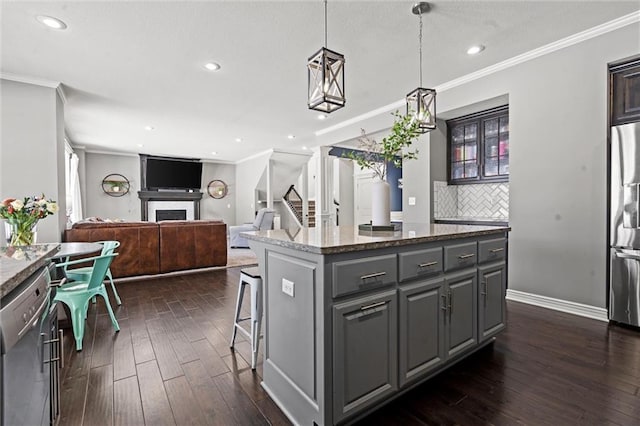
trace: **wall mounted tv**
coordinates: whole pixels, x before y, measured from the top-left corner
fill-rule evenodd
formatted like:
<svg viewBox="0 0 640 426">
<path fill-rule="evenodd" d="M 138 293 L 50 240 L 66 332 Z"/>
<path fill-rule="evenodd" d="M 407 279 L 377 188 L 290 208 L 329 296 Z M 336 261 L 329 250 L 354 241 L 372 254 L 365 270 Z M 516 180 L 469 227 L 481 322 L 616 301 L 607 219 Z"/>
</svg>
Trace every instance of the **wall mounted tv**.
<svg viewBox="0 0 640 426">
<path fill-rule="evenodd" d="M 199 160 L 161 157 L 150 156 L 141 154 L 141 173 L 142 187 L 147 190 L 199 190 L 201 187 L 202 171 L 202 164 Z"/>
</svg>

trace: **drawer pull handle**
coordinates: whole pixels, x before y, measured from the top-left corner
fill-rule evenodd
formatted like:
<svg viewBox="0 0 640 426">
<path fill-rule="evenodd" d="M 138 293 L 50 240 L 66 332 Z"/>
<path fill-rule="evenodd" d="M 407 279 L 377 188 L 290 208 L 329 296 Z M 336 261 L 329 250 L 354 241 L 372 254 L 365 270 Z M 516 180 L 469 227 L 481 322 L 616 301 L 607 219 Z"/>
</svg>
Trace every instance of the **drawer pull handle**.
<svg viewBox="0 0 640 426">
<path fill-rule="evenodd" d="M 489 250 L 491 253 L 497 253 L 505 250 L 503 249 L 505 248 L 498 248 Z"/>
<path fill-rule="evenodd" d="M 458 259 L 462 260 L 470 258 L 476 255 L 472 253 L 470 254 L 460 255 L 459 254 Z"/>
<path fill-rule="evenodd" d="M 448 308 L 447 307 L 447 296 L 446 294 L 442 294 L 441 296 L 443 304 L 442 303 L 441 309 L 445 311 L 446 312 Z"/>
<path fill-rule="evenodd" d="M 384 272 L 379 272 L 361 276 L 360 279 L 363 280 L 380 277 L 386 275 L 386 272 L 382 271 Z"/>
<path fill-rule="evenodd" d="M 438 264 L 437 260 L 432 262 L 424 263 L 417 265 L 421 268 L 424 268 L 434 266 Z"/>
<path fill-rule="evenodd" d="M 365 311 L 374 308 L 386 305 L 386 301 L 381 301 L 379 302 L 373 303 L 369 305 L 363 306 L 361 306 L 360 310 L 363 311 Z"/>
</svg>

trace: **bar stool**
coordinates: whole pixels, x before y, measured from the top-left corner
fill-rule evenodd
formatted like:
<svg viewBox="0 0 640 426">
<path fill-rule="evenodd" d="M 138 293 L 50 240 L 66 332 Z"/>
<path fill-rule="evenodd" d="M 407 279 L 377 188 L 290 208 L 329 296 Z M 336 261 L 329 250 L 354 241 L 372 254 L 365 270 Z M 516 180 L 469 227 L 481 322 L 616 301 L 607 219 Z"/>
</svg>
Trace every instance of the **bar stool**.
<svg viewBox="0 0 640 426">
<path fill-rule="evenodd" d="M 239 330 L 247 336 L 251 340 L 252 352 L 251 369 L 255 370 L 256 366 L 261 327 L 263 310 L 262 289 L 262 280 L 258 267 L 246 268 L 241 270 L 236 307 L 235 312 L 233 329 L 230 347 L 234 348 L 235 341 L 237 330 Z M 243 300 L 245 287 L 246 285 L 250 285 L 251 297 L 251 317 L 240 318 L 240 313 Z M 251 320 L 251 331 L 249 332 L 240 326 L 240 321 Z"/>
</svg>

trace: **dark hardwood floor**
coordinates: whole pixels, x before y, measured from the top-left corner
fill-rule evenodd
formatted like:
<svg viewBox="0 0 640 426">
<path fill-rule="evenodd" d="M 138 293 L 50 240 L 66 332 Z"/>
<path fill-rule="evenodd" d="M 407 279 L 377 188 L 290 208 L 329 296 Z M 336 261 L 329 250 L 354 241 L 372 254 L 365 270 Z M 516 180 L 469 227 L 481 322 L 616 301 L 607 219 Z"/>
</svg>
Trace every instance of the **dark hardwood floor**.
<svg viewBox="0 0 640 426">
<path fill-rule="evenodd" d="M 121 328 L 120 333 L 114 333 L 102 301 L 90 307 L 83 351 L 75 352 L 70 328 L 65 333 L 66 366 L 63 375 L 60 425 L 130 425 L 195 424 L 234 425 L 291 424 L 260 386 L 262 371 L 260 363 L 255 374 L 250 368 L 250 344 L 239 334 L 235 352 L 228 348 L 240 268 L 221 270 L 116 284 L 124 305 L 115 309 Z M 500 424 L 563 425 L 603 424 L 640 425 L 640 332 L 540 308 L 508 302 L 508 327 L 494 343 L 366 417 L 358 425 Z"/>
</svg>

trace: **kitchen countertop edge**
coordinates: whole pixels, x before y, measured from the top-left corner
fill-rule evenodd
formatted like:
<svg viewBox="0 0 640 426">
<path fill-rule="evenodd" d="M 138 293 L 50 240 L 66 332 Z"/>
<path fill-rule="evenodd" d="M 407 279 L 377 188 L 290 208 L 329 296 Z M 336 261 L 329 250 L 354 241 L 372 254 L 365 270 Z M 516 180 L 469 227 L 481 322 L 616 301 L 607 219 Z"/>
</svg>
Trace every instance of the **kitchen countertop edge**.
<svg viewBox="0 0 640 426">
<path fill-rule="evenodd" d="M 21 284 L 26 279 L 40 268 L 49 262 L 51 257 L 60 247 L 60 243 L 50 243 L 49 246 L 51 246 L 47 251 L 42 253 L 37 259 L 30 263 L 20 270 L 7 278 L 8 271 L 4 267 L 0 269 L 0 276 L 2 276 L 2 280 L 0 282 L 0 298 L 4 297 Z"/>
<path fill-rule="evenodd" d="M 397 247 L 439 241 L 454 240 L 452 239 L 467 238 L 508 232 L 512 229 L 507 226 L 492 226 L 493 229 L 472 230 L 455 232 L 445 234 L 411 237 L 390 236 L 388 240 L 339 245 L 322 246 L 312 245 L 294 241 L 287 241 L 269 236 L 264 234 L 265 231 L 242 232 L 242 235 L 251 240 L 267 243 L 277 246 L 316 254 L 335 254 L 382 248 Z"/>
</svg>

